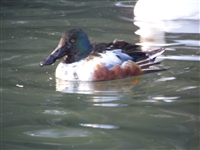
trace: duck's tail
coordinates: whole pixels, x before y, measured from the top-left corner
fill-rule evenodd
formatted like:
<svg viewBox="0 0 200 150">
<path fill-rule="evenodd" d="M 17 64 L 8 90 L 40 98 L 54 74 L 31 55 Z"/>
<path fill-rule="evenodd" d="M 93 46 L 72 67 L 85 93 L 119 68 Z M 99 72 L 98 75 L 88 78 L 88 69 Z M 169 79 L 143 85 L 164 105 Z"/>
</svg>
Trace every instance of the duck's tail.
<svg viewBox="0 0 200 150">
<path fill-rule="evenodd" d="M 146 52 L 146 55 L 138 59 L 136 62 L 137 65 L 140 66 L 140 67 L 144 74 L 149 73 L 155 72 L 167 70 L 164 68 L 160 68 L 153 65 L 155 65 L 160 64 L 162 60 L 156 60 L 157 57 L 162 54 L 165 50 L 164 48 L 161 48 L 150 52 Z"/>
</svg>

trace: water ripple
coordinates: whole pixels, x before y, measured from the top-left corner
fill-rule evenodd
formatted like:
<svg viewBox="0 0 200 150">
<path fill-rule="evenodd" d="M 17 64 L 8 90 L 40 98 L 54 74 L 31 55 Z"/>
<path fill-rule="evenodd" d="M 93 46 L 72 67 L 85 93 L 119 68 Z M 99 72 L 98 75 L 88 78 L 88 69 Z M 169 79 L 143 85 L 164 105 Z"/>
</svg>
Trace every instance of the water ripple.
<svg viewBox="0 0 200 150">
<path fill-rule="evenodd" d="M 84 124 L 80 124 L 81 126 L 86 127 L 96 128 L 107 129 L 116 129 L 120 128 L 117 126 L 105 124 L 86 124 L 82 123 Z"/>
<path fill-rule="evenodd" d="M 183 91 L 197 88 L 199 86 L 188 86 L 175 90 L 178 91 Z"/>
<path fill-rule="evenodd" d="M 121 107 L 128 106 L 128 104 L 124 104 L 114 103 L 103 103 L 99 104 L 93 104 L 93 106 L 97 106 L 106 107 Z"/>
<path fill-rule="evenodd" d="M 173 101 L 180 98 L 180 96 L 169 97 L 161 96 L 156 96 L 154 97 L 149 97 L 149 99 L 147 100 L 143 100 L 146 102 L 157 102 L 163 100 L 161 101 L 168 102 L 175 102 Z"/>
<path fill-rule="evenodd" d="M 135 6 L 130 4 L 134 2 L 130 1 L 122 1 L 124 2 L 121 1 L 116 3 L 115 2 L 115 6 L 120 7 L 133 8 Z"/>
<path fill-rule="evenodd" d="M 90 133 L 88 131 L 80 129 L 44 129 L 44 130 L 28 131 L 23 133 L 29 136 L 38 137 L 56 138 L 64 138 L 68 137 L 66 138 L 73 137 L 86 137 L 90 135 Z"/>
<path fill-rule="evenodd" d="M 158 81 L 164 81 L 175 80 L 177 78 L 175 77 L 162 77 L 162 78 L 155 80 Z"/>
<path fill-rule="evenodd" d="M 68 113 L 68 112 L 56 110 L 46 110 L 42 113 L 47 114 L 60 115 L 64 115 Z"/>
<path fill-rule="evenodd" d="M 159 58 L 163 59 L 176 60 L 192 61 L 200 61 L 200 56 L 195 56 L 197 55 L 192 56 L 190 55 L 176 56 L 170 55 L 172 56 L 159 56 Z"/>
</svg>

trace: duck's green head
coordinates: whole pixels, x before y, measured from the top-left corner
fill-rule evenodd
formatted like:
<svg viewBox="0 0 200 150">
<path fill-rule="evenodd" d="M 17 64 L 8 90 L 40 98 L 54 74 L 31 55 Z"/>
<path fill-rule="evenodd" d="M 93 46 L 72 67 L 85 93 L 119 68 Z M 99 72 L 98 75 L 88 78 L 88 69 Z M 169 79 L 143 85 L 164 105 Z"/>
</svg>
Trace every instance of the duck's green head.
<svg viewBox="0 0 200 150">
<path fill-rule="evenodd" d="M 73 62 L 78 61 L 86 57 L 91 51 L 92 46 L 91 45 L 90 43 L 87 35 L 83 30 L 79 29 L 73 29 L 68 31 L 63 34 L 57 47 L 48 57 L 41 62 L 40 61 L 40 66 L 50 65 L 54 63 L 56 60 L 61 58 L 65 56 L 73 57 Z"/>
</svg>

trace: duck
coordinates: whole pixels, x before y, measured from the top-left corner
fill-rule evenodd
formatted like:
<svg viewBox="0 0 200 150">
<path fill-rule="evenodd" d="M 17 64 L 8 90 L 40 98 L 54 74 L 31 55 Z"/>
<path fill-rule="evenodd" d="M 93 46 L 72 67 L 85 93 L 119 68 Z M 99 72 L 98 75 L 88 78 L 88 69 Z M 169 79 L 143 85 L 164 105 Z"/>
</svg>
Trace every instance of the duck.
<svg viewBox="0 0 200 150">
<path fill-rule="evenodd" d="M 145 21 L 149 21 L 172 20 L 199 20 L 200 18 L 199 4 L 199 0 L 154 0 L 138 0 L 133 9 L 133 13 L 135 16 L 135 20 Z"/>
<path fill-rule="evenodd" d="M 81 29 L 72 29 L 65 32 L 62 36 L 58 44 L 58 45 L 52 53 L 42 61 L 39 64 L 41 67 L 54 64 L 58 59 L 65 58 L 58 65 L 55 72 L 55 77 L 62 80 L 69 81 L 105 81 L 125 78 L 133 76 L 139 76 L 143 74 L 161 71 L 165 70 L 164 68 L 160 68 L 153 66 L 160 63 L 162 61 L 156 61 L 156 57 L 162 54 L 165 50 L 164 48 L 160 48 L 152 51 L 142 51 L 138 45 L 131 44 L 122 40 L 115 39 L 113 42 L 105 43 L 95 43 L 91 44 L 89 40 L 88 35 Z"/>
</svg>

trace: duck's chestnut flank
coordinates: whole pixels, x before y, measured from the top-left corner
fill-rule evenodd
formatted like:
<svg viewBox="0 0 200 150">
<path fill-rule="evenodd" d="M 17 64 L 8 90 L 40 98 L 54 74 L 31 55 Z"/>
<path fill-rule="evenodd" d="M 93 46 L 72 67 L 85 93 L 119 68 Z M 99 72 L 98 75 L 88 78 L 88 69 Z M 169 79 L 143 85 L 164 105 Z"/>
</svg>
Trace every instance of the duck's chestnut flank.
<svg viewBox="0 0 200 150">
<path fill-rule="evenodd" d="M 124 64 L 122 66 L 118 65 L 113 66 L 113 68 L 109 69 L 108 70 L 102 62 L 102 64 L 98 64 L 95 69 L 94 74 L 93 80 L 96 81 L 111 80 L 115 79 L 119 79 L 133 76 L 137 76 L 143 74 L 142 70 L 133 62 L 133 61 L 129 60 Z"/>
</svg>

